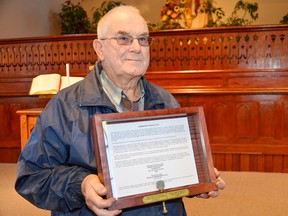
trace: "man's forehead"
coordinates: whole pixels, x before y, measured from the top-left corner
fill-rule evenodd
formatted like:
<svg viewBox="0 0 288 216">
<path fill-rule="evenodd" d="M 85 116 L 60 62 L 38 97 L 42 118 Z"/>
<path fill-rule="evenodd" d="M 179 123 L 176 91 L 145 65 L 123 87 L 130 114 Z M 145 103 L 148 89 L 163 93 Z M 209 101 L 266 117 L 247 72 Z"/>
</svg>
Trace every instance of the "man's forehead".
<svg viewBox="0 0 288 216">
<path fill-rule="evenodd" d="M 125 23 L 127 24 L 122 25 L 118 25 L 115 23 L 111 25 L 109 25 L 107 33 L 109 34 L 128 35 L 134 36 L 137 35 L 149 35 L 148 27 L 147 27 L 146 23 L 141 24 L 137 25 L 132 25 Z"/>
<path fill-rule="evenodd" d="M 122 11 L 114 14 L 111 14 L 106 21 L 107 29 L 107 33 L 109 34 L 138 35 L 147 34 L 149 33 L 146 21 L 144 19 L 140 14 L 132 12 L 128 13 L 123 13 Z"/>
<path fill-rule="evenodd" d="M 128 31 L 118 30 L 120 31 L 116 31 L 114 34 L 126 36 L 141 35 L 148 35 L 150 34 L 146 31 L 138 32 L 132 31 Z"/>
</svg>

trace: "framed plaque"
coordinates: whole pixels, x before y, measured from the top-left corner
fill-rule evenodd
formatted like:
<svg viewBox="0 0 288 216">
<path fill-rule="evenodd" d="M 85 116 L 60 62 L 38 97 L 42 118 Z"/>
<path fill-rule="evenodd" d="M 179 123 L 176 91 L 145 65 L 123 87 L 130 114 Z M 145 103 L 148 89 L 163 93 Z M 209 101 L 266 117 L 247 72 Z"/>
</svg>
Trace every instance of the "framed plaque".
<svg viewBox="0 0 288 216">
<path fill-rule="evenodd" d="M 179 198 L 186 196 L 190 196 L 211 191 L 216 189 L 216 180 L 203 108 L 201 107 L 185 107 L 157 110 L 104 114 L 95 114 L 91 119 L 91 132 L 94 145 L 97 169 L 99 178 L 108 190 L 107 198 L 112 197 L 116 198 L 116 201 L 110 209 L 121 209 Z"/>
</svg>

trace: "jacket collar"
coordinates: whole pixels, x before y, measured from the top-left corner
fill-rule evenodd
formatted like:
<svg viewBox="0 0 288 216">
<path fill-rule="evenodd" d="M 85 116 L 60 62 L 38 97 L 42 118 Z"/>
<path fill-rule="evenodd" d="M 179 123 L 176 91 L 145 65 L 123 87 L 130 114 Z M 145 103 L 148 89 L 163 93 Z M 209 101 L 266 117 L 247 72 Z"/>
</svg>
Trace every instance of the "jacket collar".
<svg viewBox="0 0 288 216">
<path fill-rule="evenodd" d="M 92 70 L 90 71 L 81 84 L 79 96 L 78 100 L 78 104 L 81 106 L 99 106 L 103 105 L 107 106 L 107 104 L 109 101 L 104 92 L 102 86 L 100 79 L 100 74 L 102 70 L 102 67 L 100 62 L 96 62 L 96 63 Z"/>
</svg>

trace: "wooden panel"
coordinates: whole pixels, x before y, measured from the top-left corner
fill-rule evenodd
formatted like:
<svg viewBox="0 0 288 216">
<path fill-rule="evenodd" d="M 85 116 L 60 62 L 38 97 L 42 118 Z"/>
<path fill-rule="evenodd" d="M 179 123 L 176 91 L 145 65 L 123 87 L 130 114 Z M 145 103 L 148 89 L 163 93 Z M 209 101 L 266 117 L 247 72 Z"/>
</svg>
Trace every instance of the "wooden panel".
<svg viewBox="0 0 288 216">
<path fill-rule="evenodd" d="M 265 154 L 267 155 L 248 154 L 240 153 L 242 154 L 214 153 L 213 155 L 214 165 L 220 170 L 244 171 L 267 172 L 282 172 L 287 173 L 287 156 L 279 155 Z"/>
<path fill-rule="evenodd" d="M 288 25 L 273 25 L 271 26 L 229 27 L 155 32 L 150 33 L 156 39 L 151 47 L 151 61 L 146 77 L 150 81 L 165 88 L 173 94 L 182 106 L 203 106 L 204 108 L 214 162 L 215 166 L 220 170 L 247 171 L 288 172 L 288 42 Z M 1 121 L 0 130 L 0 162 L 16 162 L 20 151 L 20 117 L 16 113 L 19 109 L 44 108 L 49 99 L 28 96 L 32 78 L 39 74 L 52 73 L 65 74 L 65 64 L 70 62 L 70 72 L 72 76 L 85 76 L 97 58 L 92 46 L 92 42 L 96 35 L 77 35 L 0 40 L 0 117 Z"/>
<path fill-rule="evenodd" d="M 38 109 L 34 109 L 18 110 L 16 113 L 20 115 L 20 122 L 21 148 L 22 150 L 26 143 L 33 129 L 39 114 L 42 112 L 42 108 L 36 108 Z"/>
<path fill-rule="evenodd" d="M 16 112 L 19 110 L 28 109 L 38 107 L 45 107 L 49 99 L 40 98 L 36 97 L 0 97 L 0 117 L 1 121 L 0 128 L 0 162 L 15 163 L 17 160 L 21 150 L 20 129 L 20 116 Z"/>
</svg>

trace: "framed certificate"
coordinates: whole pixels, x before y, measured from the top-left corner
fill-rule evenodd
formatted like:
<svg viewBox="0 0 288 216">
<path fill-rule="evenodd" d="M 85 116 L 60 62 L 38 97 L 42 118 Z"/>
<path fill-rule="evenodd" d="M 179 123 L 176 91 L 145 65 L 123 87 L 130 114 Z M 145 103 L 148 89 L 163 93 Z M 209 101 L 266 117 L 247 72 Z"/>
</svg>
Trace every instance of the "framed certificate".
<svg viewBox="0 0 288 216">
<path fill-rule="evenodd" d="M 130 112 L 106 114 L 95 114 L 91 119 L 91 132 L 95 150 L 95 155 L 98 174 L 99 178 L 106 187 L 108 191 L 107 198 L 112 197 L 116 198 L 116 201 L 110 209 L 121 209 L 179 198 L 186 196 L 190 196 L 211 191 L 216 189 L 216 180 L 203 109 L 202 107 L 186 107 L 182 108 L 177 108 L 148 111 Z"/>
</svg>

